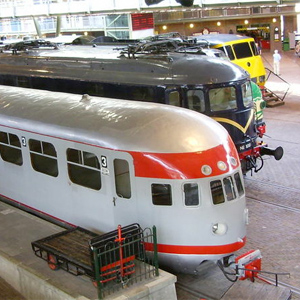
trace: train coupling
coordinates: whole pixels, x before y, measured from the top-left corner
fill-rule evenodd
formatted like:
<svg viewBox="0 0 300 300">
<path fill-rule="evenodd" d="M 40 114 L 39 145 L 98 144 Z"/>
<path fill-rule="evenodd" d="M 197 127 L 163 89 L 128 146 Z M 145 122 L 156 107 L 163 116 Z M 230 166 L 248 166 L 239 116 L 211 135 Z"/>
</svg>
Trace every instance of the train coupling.
<svg viewBox="0 0 300 300">
<path fill-rule="evenodd" d="M 239 279 L 240 280 L 251 279 L 253 282 L 255 277 L 258 277 L 258 275 L 261 270 L 261 262 L 262 256 L 260 250 L 251 250 L 235 258 L 236 274 L 236 275 Z"/>
<path fill-rule="evenodd" d="M 244 280 L 249 279 L 254 283 L 255 278 L 259 279 L 265 283 L 278 286 L 278 275 L 290 276 L 290 273 L 279 273 L 263 271 L 261 268 L 262 262 L 262 256 L 260 250 L 251 250 L 239 256 L 231 255 L 227 257 L 223 258 L 223 263 L 219 260 L 217 263 L 226 278 L 232 282 L 239 280 Z M 265 278 L 265 276 L 259 276 L 262 275 L 271 275 L 275 276 L 275 280 Z M 224 270 L 228 268 L 232 269 L 230 271 Z"/>
<path fill-rule="evenodd" d="M 251 250 L 239 256 L 231 255 L 227 257 L 223 258 L 223 262 L 218 261 L 218 265 L 225 276 L 229 281 L 234 282 L 238 280 L 244 280 L 249 278 L 253 283 L 255 277 L 260 279 L 259 274 L 261 271 L 261 264 L 262 256 L 260 250 Z"/>
</svg>

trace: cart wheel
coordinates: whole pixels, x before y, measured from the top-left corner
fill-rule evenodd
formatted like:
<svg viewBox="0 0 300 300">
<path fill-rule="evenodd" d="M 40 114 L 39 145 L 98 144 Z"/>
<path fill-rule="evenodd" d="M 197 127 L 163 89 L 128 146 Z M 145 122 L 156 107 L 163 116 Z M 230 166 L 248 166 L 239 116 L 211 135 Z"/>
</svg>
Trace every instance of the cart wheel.
<svg viewBox="0 0 300 300">
<path fill-rule="evenodd" d="M 97 288 L 98 287 L 97 282 L 96 280 L 92 280 L 92 283 L 95 288 Z"/>
<path fill-rule="evenodd" d="M 57 258 L 53 255 L 49 254 L 48 257 L 48 265 L 51 270 L 58 270 L 59 268 L 58 264 L 57 263 Z"/>
</svg>

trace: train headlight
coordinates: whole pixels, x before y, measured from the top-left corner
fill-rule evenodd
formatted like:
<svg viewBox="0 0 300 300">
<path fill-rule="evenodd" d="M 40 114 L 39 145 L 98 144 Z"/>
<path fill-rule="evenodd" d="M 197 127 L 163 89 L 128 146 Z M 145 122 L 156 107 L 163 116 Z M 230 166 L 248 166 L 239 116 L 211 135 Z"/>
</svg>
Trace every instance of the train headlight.
<svg viewBox="0 0 300 300">
<path fill-rule="evenodd" d="M 238 164 L 236 159 L 234 157 L 230 157 L 230 162 L 232 166 L 237 166 L 237 164 Z"/>
<path fill-rule="evenodd" d="M 222 161 L 218 161 L 218 163 L 217 164 L 219 169 L 223 171 L 224 171 L 228 168 L 227 167 L 226 163 Z"/>
<path fill-rule="evenodd" d="M 224 235 L 227 231 L 227 225 L 222 223 L 216 223 L 212 225 L 212 232 L 217 235 Z"/>
<path fill-rule="evenodd" d="M 211 167 L 207 165 L 203 165 L 201 169 L 201 172 L 205 175 L 207 176 L 211 174 L 212 172 L 212 171 Z"/>
</svg>

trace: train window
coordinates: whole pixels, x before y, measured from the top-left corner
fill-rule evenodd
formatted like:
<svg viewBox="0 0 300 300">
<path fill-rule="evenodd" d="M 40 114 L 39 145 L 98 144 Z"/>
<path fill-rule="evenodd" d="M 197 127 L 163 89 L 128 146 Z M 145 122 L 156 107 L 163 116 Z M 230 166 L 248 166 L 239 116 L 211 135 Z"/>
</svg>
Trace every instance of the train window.
<svg viewBox="0 0 300 300">
<path fill-rule="evenodd" d="M 131 198 L 131 191 L 130 178 L 129 165 L 127 161 L 125 160 L 119 159 L 115 159 L 114 162 L 115 183 L 116 191 L 117 195 L 122 198 L 127 198 L 127 199 Z"/>
<path fill-rule="evenodd" d="M 169 104 L 174 106 L 181 107 L 180 96 L 178 92 L 176 91 L 172 91 L 174 92 L 169 93 Z"/>
<path fill-rule="evenodd" d="M 233 50 L 234 48 L 236 58 L 239 59 L 250 57 L 252 57 L 253 56 L 251 50 L 250 46 L 248 42 L 244 42 L 242 43 L 234 44 L 233 46 Z"/>
<path fill-rule="evenodd" d="M 184 184 L 184 193 L 185 205 L 188 206 L 195 206 L 199 205 L 199 195 L 198 184 L 194 183 L 188 183 Z"/>
<path fill-rule="evenodd" d="M 259 55 L 259 53 L 254 41 L 250 42 L 250 44 L 252 51 L 255 56 Z"/>
<path fill-rule="evenodd" d="M 167 184 L 153 184 L 151 185 L 152 191 L 152 201 L 154 205 L 160 205 L 171 206 L 172 204 L 171 185 Z"/>
<path fill-rule="evenodd" d="M 188 104 L 188 108 L 192 110 L 194 110 L 198 112 L 204 112 L 205 110 L 205 105 L 204 94 L 202 90 L 190 90 L 187 92 Z"/>
<path fill-rule="evenodd" d="M 31 78 L 30 76 L 17 76 L 17 86 L 22 87 L 27 87 L 31 86 L 30 82 Z"/>
<path fill-rule="evenodd" d="M 236 109 L 237 107 L 236 95 L 236 91 L 234 87 L 223 87 L 221 88 L 217 88 L 209 90 L 209 94 L 210 106 L 212 111 L 216 111 L 227 110 Z"/>
<path fill-rule="evenodd" d="M 249 107 L 253 102 L 253 98 L 252 93 L 251 86 L 250 82 L 246 82 L 241 86 L 242 88 L 242 92 L 243 102 L 245 107 Z"/>
<path fill-rule="evenodd" d="M 29 140 L 29 145 L 31 162 L 33 169 L 38 172 L 46 174 L 55 177 L 59 176 L 58 175 L 58 171 L 57 156 L 56 151 L 54 147 L 51 143 L 41 141 L 32 139 Z"/>
<path fill-rule="evenodd" d="M 0 131 L 0 154 L 2 159 L 7 162 L 15 164 L 21 166 L 23 163 L 22 153 L 21 148 L 21 144 L 19 139 L 16 135 Z"/>
<path fill-rule="evenodd" d="M 227 55 L 230 60 L 234 60 L 235 58 L 233 50 L 231 46 L 229 45 L 227 46 L 225 46 L 225 48 Z"/>
<path fill-rule="evenodd" d="M 221 180 L 214 180 L 216 181 L 212 181 L 210 184 L 211 191 L 213 202 L 215 205 L 220 204 L 225 202 L 225 198 L 224 196 L 222 184 Z"/>
<path fill-rule="evenodd" d="M 224 52 L 225 52 L 225 53 L 230 60 L 234 60 L 235 59 L 233 51 L 230 45 L 226 46 L 218 47 L 216 49 L 220 50 Z"/>
<path fill-rule="evenodd" d="M 223 181 L 225 189 L 226 197 L 228 201 L 236 199 L 236 190 L 235 192 L 233 181 L 231 177 L 229 176 L 225 178 L 224 177 Z"/>
<path fill-rule="evenodd" d="M 234 177 L 236 184 L 239 196 L 242 196 L 244 194 L 244 190 L 241 178 L 239 173 L 235 173 L 234 176 Z"/>
<path fill-rule="evenodd" d="M 82 186 L 96 190 L 100 190 L 101 186 L 101 182 L 100 167 L 99 161 L 96 155 L 92 153 L 70 148 L 67 149 L 68 172 L 70 180 L 74 183 Z"/>
<path fill-rule="evenodd" d="M 146 101 L 153 102 L 154 94 L 154 89 L 149 87 L 142 87 L 134 86 L 132 87 L 128 87 L 129 98 L 132 99 L 142 101 Z"/>
</svg>

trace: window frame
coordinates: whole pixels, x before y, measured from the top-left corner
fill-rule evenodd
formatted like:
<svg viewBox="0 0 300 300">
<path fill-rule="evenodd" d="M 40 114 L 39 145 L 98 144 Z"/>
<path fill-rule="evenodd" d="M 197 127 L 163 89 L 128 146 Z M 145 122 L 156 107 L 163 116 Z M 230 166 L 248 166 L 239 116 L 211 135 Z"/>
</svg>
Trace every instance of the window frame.
<svg viewBox="0 0 300 300">
<path fill-rule="evenodd" d="M 183 196 L 184 206 L 188 208 L 199 207 L 201 204 L 201 195 L 199 185 L 197 182 L 185 182 L 184 184 L 183 182 L 182 188 Z M 185 186 L 188 185 L 192 185 L 192 184 L 197 186 L 198 202 L 197 204 L 187 204 L 187 200 Z"/>
<path fill-rule="evenodd" d="M 218 205 L 226 203 L 225 193 L 224 191 L 223 182 L 220 178 L 218 179 L 217 179 L 210 181 L 210 192 L 213 205 Z M 215 198 L 213 193 L 213 189 L 212 184 L 217 182 L 220 182 L 221 184 L 221 186 L 219 185 L 215 187 L 219 189 L 220 189 L 220 186 L 221 188 L 223 197 L 223 201 L 219 202 L 221 201 L 215 202 Z M 219 197 L 218 194 L 217 197 Z"/>
<path fill-rule="evenodd" d="M 131 177 L 130 167 L 129 162 L 125 159 L 119 158 L 115 158 L 113 161 L 114 173 L 115 187 L 115 191 L 118 197 L 119 197 L 123 199 L 131 199 L 132 197 Z M 125 194 L 122 193 L 122 189 L 124 192 L 124 188 L 125 187 L 119 184 L 121 184 L 117 176 L 123 175 L 127 173 L 126 177 L 124 177 L 123 176 L 123 180 L 124 182 L 124 178 L 127 186 L 126 188 L 130 187 L 129 188 L 128 190 L 129 194 L 126 194 L 126 196 L 124 196 Z M 121 162 L 121 161 L 126 163 L 127 164 L 125 167 L 125 172 L 121 174 L 116 172 L 117 167 L 122 168 L 124 168 L 124 164 L 122 167 L 119 163 L 119 166 L 116 165 L 117 161 Z"/>
<path fill-rule="evenodd" d="M 30 159 L 32 168 L 37 172 L 54 177 L 58 177 L 59 172 L 58 167 L 58 163 L 57 152 L 55 147 L 52 143 L 44 141 L 31 138 L 28 140 Z M 54 151 L 55 151 L 55 155 L 47 154 L 45 154 L 46 144 L 52 146 Z M 39 149 L 35 148 L 38 143 L 39 145 Z M 40 150 L 41 151 L 36 151 L 36 150 Z M 48 167 L 50 166 L 51 168 Z"/>
<path fill-rule="evenodd" d="M 22 145 L 19 136 L 13 133 L 6 132 L 1 130 L 0 133 L 0 155 L 2 160 L 9 163 L 19 166 L 23 166 L 23 160 Z M 2 137 L 3 133 L 6 137 L 5 141 L 1 141 Z M 12 144 L 12 138 L 10 137 L 16 138 Z M 19 145 L 15 145 L 15 140 L 16 142 L 17 140 Z"/>
<path fill-rule="evenodd" d="M 102 186 L 102 182 L 101 169 L 98 156 L 94 153 L 90 152 L 80 149 L 72 148 L 68 147 L 66 150 L 66 155 L 68 175 L 71 182 L 77 185 L 97 191 L 101 190 Z M 85 164 L 84 152 L 87 156 L 87 154 L 92 154 L 97 160 L 97 165 L 94 167 Z M 78 156 L 78 161 L 70 160 L 71 156 L 68 154 L 69 150 L 77 152 Z M 92 179 L 93 175 L 99 177 L 95 179 L 99 181 L 90 181 L 87 179 Z M 81 180 L 84 178 L 86 180 Z"/>
<path fill-rule="evenodd" d="M 168 207 L 173 206 L 173 199 L 172 192 L 172 188 L 171 184 L 165 183 L 152 183 L 151 186 L 151 192 L 152 204 L 156 206 L 166 206 Z M 155 196 L 157 199 L 154 198 L 153 192 L 153 188 L 155 185 L 157 189 L 158 187 L 162 188 L 167 187 L 167 191 L 169 196 L 168 195 L 168 199 L 163 199 L 163 201 L 159 202 L 160 199 L 157 198 L 160 196 L 166 196 L 167 194 L 167 193 L 160 193 L 160 194 Z"/>
</svg>

